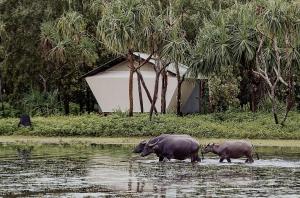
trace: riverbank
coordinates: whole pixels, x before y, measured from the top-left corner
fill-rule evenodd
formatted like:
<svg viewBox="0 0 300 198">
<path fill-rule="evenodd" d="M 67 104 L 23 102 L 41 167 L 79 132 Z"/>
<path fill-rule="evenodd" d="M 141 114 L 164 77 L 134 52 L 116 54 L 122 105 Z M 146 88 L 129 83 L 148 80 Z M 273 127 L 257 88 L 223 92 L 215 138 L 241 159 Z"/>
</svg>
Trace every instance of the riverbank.
<svg viewBox="0 0 300 198">
<path fill-rule="evenodd" d="M 271 113 L 258 113 L 244 112 L 240 113 L 232 112 L 230 113 L 223 113 L 203 115 L 192 115 L 181 117 L 171 114 L 154 116 L 153 120 L 149 122 L 148 114 L 136 114 L 131 119 L 124 114 L 117 113 L 107 116 L 100 116 L 95 114 L 76 116 L 66 116 L 32 117 L 33 129 L 28 128 L 17 127 L 18 119 L 14 118 L 10 118 L 0 119 L 0 136 L 8 136 L 12 135 L 23 136 L 60 137 L 123 137 L 145 137 L 156 136 L 163 133 L 176 133 L 189 134 L 195 137 L 202 138 L 241 139 L 275 139 L 300 140 L 300 113 L 295 112 L 291 112 L 285 126 L 275 125 Z"/>
<path fill-rule="evenodd" d="M 48 137 L 26 136 L 0 136 L 0 144 L 17 144 L 40 145 L 48 144 L 55 145 L 87 145 L 85 146 L 94 145 L 104 145 L 108 144 L 123 145 L 135 145 L 143 140 L 147 140 L 151 137 L 121 137 L 116 138 L 98 137 L 97 138 L 93 137 Z M 281 140 L 251 139 L 251 143 L 256 146 L 266 146 L 275 147 L 273 146 L 282 147 L 300 147 L 300 140 Z M 204 138 L 197 138 L 201 145 L 205 145 L 209 143 L 221 143 L 226 139 L 220 139 L 210 138 L 212 139 Z"/>
</svg>

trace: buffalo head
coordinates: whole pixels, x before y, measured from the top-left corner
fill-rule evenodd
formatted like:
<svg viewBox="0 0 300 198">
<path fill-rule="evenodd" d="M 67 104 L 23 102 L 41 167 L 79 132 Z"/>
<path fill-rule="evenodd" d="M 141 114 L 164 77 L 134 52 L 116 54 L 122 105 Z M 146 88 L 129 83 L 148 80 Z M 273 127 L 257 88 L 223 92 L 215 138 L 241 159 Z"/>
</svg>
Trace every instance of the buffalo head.
<svg viewBox="0 0 300 198">
<path fill-rule="evenodd" d="M 144 157 L 152 153 L 154 153 L 157 148 L 157 144 L 159 141 L 158 139 L 157 141 L 153 143 L 149 143 L 149 142 L 145 145 L 143 150 L 141 154 L 142 157 Z"/>
<path fill-rule="evenodd" d="M 205 146 L 202 152 L 202 153 L 206 153 L 213 152 L 215 144 L 213 143 L 211 144 L 207 144 L 209 145 Z"/>
<path fill-rule="evenodd" d="M 145 145 L 147 144 L 146 140 L 144 140 L 141 142 L 134 148 L 133 153 L 141 153 L 144 149 Z"/>
</svg>

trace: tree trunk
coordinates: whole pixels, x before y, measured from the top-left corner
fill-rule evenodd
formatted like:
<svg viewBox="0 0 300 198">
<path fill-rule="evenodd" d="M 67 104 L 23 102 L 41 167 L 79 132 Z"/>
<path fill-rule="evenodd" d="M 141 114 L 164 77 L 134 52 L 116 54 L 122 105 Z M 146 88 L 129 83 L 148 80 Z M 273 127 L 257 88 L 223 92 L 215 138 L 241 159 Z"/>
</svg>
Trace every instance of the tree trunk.
<svg viewBox="0 0 300 198">
<path fill-rule="evenodd" d="M 0 73 L 0 94 L 1 106 L 2 106 L 1 109 L 4 116 L 4 104 L 2 90 L 2 77 Z"/>
<path fill-rule="evenodd" d="M 294 88 L 293 81 L 292 64 L 292 59 L 291 57 L 288 49 L 291 47 L 290 40 L 290 38 L 288 34 L 285 34 L 286 53 L 287 61 L 286 65 L 288 69 L 288 73 L 287 71 L 288 77 L 288 81 L 287 85 L 288 89 L 288 92 L 286 100 L 286 109 L 284 118 L 281 123 L 281 125 L 285 125 L 284 124 L 287 118 L 289 111 L 291 110 L 295 103 L 294 96 Z"/>
<path fill-rule="evenodd" d="M 176 113 L 178 116 L 182 116 L 181 107 L 181 86 L 184 80 L 184 76 L 182 79 L 180 75 L 178 62 L 176 62 L 175 65 L 176 70 L 177 82 L 177 98 Z"/>
<path fill-rule="evenodd" d="M 265 38 L 266 37 L 262 36 L 260 38 L 260 43 L 258 49 L 256 53 L 256 64 L 257 66 L 262 65 L 263 67 L 258 69 L 258 71 L 253 71 L 254 73 L 259 75 L 264 79 L 268 86 L 269 90 L 269 96 L 271 100 L 272 104 L 272 111 L 275 122 L 275 125 L 279 123 L 277 112 L 276 102 L 275 91 L 277 84 L 280 80 L 281 76 L 280 71 L 280 55 L 279 50 L 277 45 L 277 41 L 276 37 L 272 39 L 272 46 L 275 52 L 276 60 L 276 64 L 272 68 L 275 72 L 276 76 L 275 80 L 273 83 L 270 79 L 268 69 L 265 58 L 261 49 L 263 45 Z"/>
<path fill-rule="evenodd" d="M 152 103 L 152 98 L 150 93 L 141 74 L 140 71 L 137 70 L 137 74 L 139 77 L 141 81 L 141 83 L 146 93 L 148 99 L 151 105 Z M 155 106 L 154 108 L 154 112 L 157 113 L 157 110 Z"/>
<path fill-rule="evenodd" d="M 179 82 L 178 81 L 177 88 L 177 104 L 176 108 L 177 110 L 176 112 L 178 116 L 182 116 L 181 107 L 181 84 L 183 83 Z"/>
<path fill-rule="evenodd" d="M 256 85 L 252 83 L 251 82 L 251 86 L 250 90 L 251 88 L 250 100 L 251 98 L 250 103 L 250 109 L 252 112 L 256 112 L 257 111 L 256 98 Z"/>
<path fill-rule="evenodd" d="M 161 75 L 162 77 L 162 82 L 161 97 L 161 112 L 162 114 L 166 114 L 166 96 L 168 81 L 167 77 L 167 73 L 165 69 L 164 68 Z"/>
<path fill-rule="evenodd" d="M 131 117 L 133 116 L 133 83 L 134 67 L 134 63 L 132 51 L 129 50 L 128 56 L 129 66 L 129 109 L 128 116 Z"/>
<path fill-rule="evenodd" d="M 272 111 L 275 122 L 275 124 L 278 124 L 279 123 L 278 118 L 276 104 L 275 91 L 275 87 L 272 87 L 271 89 L 270 98 L 271 96 L 272 106 Z"/>
<path fill-rule="evenodd" d="M 159 80 L 160 74 L 157 70 L 156 73 L 155 84 L 153 98 L 151 105 L 150 112 L 150 120 L 152 120 L 153 112 L 155 105 L 155 104 L 157 100 L 158 90 L 159 84 Z"/>
<path fill-rule="evenodd" d="M 139 75 L 137 75 L 138 83 L 138 87 L 139 97 L 140 105 L 141 113 L 144 113 L 143 100 L 142 92 L 141 85 L 141 81 Z"/>
<path fill-rule="evenodd" d="M 46 93 L 47 91 L 47 80 L 43 75 L 39 74 L 40 78 L 42 82 L 43 88 L 43 92 Z"/>
<path fill-rule="evenodd" d="M 67 95 L 64 95 L 63 98 L 63 103 L 64 107 L 65 115 L 69 115 L 70 111 L 69 106 L 69 101 L 70 103 L 69 98 Z"/>
<path fill-rule="evenodd" d="M 88 114 L 91 112 L 90 107 L 90 92 L 88 88 L 86 88 L 86 97 L 85 101 L 86 105 L 85 103 L 86 107 L 86 111 L 88 112 Z"/>
<path fill-rule="evenodd" d="M 258 100 L 257 102 L 259 87 L 258 88 L 259 84 L 255 81 L 257 81 L 255 76 L 253 72 L 250 71 L 252 70 L 247 70 L 247 75 L 249 79 L 248 81 L 250 85 L 250 102 L 249 100 L 250 104 L 250 109 L 252 112 L 256 112 L 257 110 Z"/>
<path fill-rule="evenodd" d="M 205 80 L 200 80 L 199 91 L 199 113 L 202 113 L 203 115 L 204 111 L 204 103 L 205 87 Z"/>
<path fill-rule="evenodd" d="M 285 121 L 286 122 L 288 115 L 288 114 L 294 105 L 294 90 L 292 74 L 291 66 L 290 65 L 288 73 L 289 77 L 288 84 L 288 94 L 286 100 L 286 106 L 284 119 L 282 120 L 281 125 L 284 125 Z"/>
</svg>

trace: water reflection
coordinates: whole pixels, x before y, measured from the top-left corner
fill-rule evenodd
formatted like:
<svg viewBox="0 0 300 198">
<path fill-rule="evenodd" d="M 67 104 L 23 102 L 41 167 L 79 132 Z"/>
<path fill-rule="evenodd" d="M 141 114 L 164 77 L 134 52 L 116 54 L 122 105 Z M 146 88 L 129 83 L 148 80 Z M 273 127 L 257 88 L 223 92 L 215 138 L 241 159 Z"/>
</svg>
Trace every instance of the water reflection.
<svg viewBox="0 0 300 198">
<path fill-rule="evenodd" d="M 32 150 L 33 150 L 33 146 L 31 146 L 27 148 L 25 147 L 17 147 L 17 153 L 19 158 L 22 162 L 27 163 L 31 156 Z"/>
<path fill-rule="evenodd" d="M 259 147 L 258 149 L 263 159 L 251 164 L 245 164 L 243 159 L 239 160 L 233 160 L 232 164 L 224 163 L 220 164 L 215 156 L 209 155 L 202 163 L 193 164 L 188 161 L 178 161 L 174 160 L 164 163 L 159 163 L 155 156 L 150 156 L 145 159 L 131 153 L 132 146 L 110 145 L 99 145 L 85 146 L 55 145 L 28 147 L 17 147 L 13 145 L 0 145 L 0 196 L 19 196 L 34 197 L 39 196 L 58 197 L 84 197 L 88 196 L 95 197 L 117 196 L 140 197 L 196 197 L 200 196 L 211 197 L 228 197 L 232 196 L 249 197 L 257 197 L 280 196 L 297 197 L 300 193 L 300 161 L 299 148 L 285 148 Z M 23 163 L 18 163 L 19 159 L 27 161 L 26 167 Z"/>
</svg>

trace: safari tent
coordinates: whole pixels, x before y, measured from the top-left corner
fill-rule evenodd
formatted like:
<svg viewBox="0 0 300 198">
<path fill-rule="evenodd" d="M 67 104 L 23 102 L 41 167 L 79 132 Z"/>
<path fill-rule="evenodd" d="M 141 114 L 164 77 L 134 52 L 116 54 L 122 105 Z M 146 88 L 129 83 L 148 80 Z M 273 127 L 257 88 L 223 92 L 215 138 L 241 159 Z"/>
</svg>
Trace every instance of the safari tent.
<svg viewBox="0 0 300 198">
<path fill-rule="evenodd" d="M 129 71 L 128 62 L 125 57 L 119 57 L 108 62 L 89 72 L 83 76 L 87 82 L 95 97 L 102 112 L 127 111 L 129 108 L 128 86 L 129 78 Z M 199 112 L 201 102 L 199 97 L 200 87 L 200 81 L 204 77 L 192 78 L 187 76 L 182 85 L 182 113 L 194 113 Z M 172 62 L 167 68 L 168 84 L 166 96 L 166 106 L 168 112 L 175 112 L 176 108 L 176 103 L 177 83 L 175 66 Z M 150 59 L 148 63 L 141 67 L 140 71 L 144 79 L 146 85 L 152 96 L 154 91 L 155 77 L 155 72 L 152 65 L 156 63 L 154 59 Z M 135 72 L 133 83 L 133 94 L 134 104 L 133 106 L 134 112 L 141 112 L 139 99 L 137 75 Z M 146 96 L 146 92 L 142 88 L 142 93 L 144 112 L 149 112 L 151 104 Z M 134 53 L 136 58 L 135 61 L 142 59 L 147 59 L 149 55 L 141 53 Z M 180 64 L 180 75 L 183 75 L 187 70 L 187 66 Z M 156 105 L 157 111 L 160 111 L 161 101 L 159 93 Z M 161 87 L 160 83 L 159 87 Z"/>
</svg>

